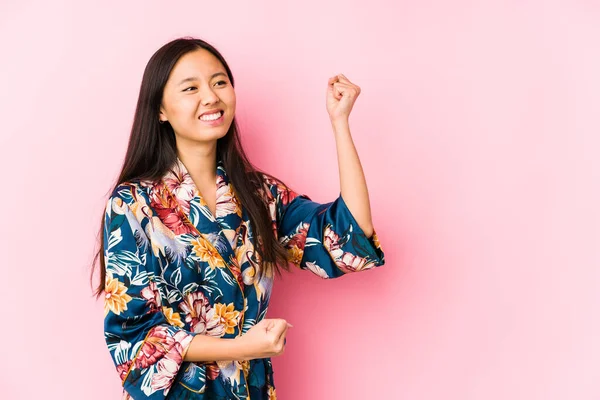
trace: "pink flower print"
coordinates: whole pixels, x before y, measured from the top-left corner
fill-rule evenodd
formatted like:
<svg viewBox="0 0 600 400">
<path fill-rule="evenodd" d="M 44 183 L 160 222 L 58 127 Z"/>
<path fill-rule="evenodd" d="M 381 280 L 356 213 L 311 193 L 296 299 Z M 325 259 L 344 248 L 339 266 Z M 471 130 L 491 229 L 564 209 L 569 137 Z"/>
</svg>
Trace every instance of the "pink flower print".
<svg viewBox="0 0 600 400">
<path fill-rule="evenodd" d="M 216 217 L 221 218 L 226 216 L 230 214 L 236 214 L 240 216 L 242 215 L 240 204 L 231 187 L 229 184 L 227 184 L 223 177 L 219 175 L 217 178 L 216 208 Z"/>
<path fill-rule="evenodd" d="M 188 343 L 191 341 L 191 337 L 186 333 L 182 331 L 179 331 L 170 338 L 168 351 L 163 358 L 159 360 L 156 366 L 156 370 L 152 377 L 151 388 L 155 391 L 165 389 L 165 395 L 167 394 L 180 367 L 183 361 L 183 348 L 182 343 Z"/>
<path fill-rule="evenodd" d="M 277 190 L 279 191 L 280 201 L 283 206 L 288 205 L 294 199 L 299 196 L 299 194 L 281 184 L 282 185 L 277 185 Z"/>
<path fill-rule="evenodd" d="M 357 272 L 363 270 L 369 269 L 374 267 L 375 265 L 374 261 L 368 261 L 366 258 L 360 257 L 348 252 L 344 252 L 342 258 L 336 261 L 336 263 L 340 269 L 347 273 L 350 272 Z"/>
<path fill-rule="evenodd" d="M 208 300 L 202 292 L 199 291 L 188 294 L 185 298 L 179 305 L 179 307 L 184 314 L 185 312 L 185 320 L 189 325 L 191 330 L 196 333 L 205 334 L 211 336 L 220 337 L 225 334 L 225 327 L 219 323 L 219 319 L 215 317 L 215 310 L 210 304 Z"/>
<path fill-rule="evenodd" d="M 178 167 L 175 167 L 163 180 L 166 187 L 175 197 L 179 205 L 185 214 L 189 214 L 191 201 L 193 200 L 197 193 L 196 187 L 189 173 L 181 163 L 178 163 Z"/>
<path fill-rule="evenodd" d="M 141 297 L 145 299 L 150 310 L 149 312 L 154 312 L 159 310 L 161 301 L 160 300 L 161 296 L 159 291 L 154 281 L 150 280 L 148 285 L 140 293 Z"/>
<path fill-rule="evenodd" d="M 152 328 L 138 353 L 135 359 L 135 366 L 139 369 L 146 368 L 154 364 L 166 354 L 168 348 L 172 347 L 174 340 L 169 334 L 166 327 L 161 326 L 157 326 Z"/>
<path fill-rule="evenodd" d="M 210 362 L 212 363 L 206 365 L 206 377 L 211 380 L 216 380 L 220 373 L 220 369 L 216 362 Z"/>
<path fill-rule="evenodd" d="M 132 366 L 132 361 L 130 360 L 118 365 L 116 368 L 122 382 L 124 381 L 129 371 L 131 364 Z"/>
<path fill-rule="evenodd" d="M 297 228 L 294 234 L 291 238 L 286 244 L 291 247 L 295 246 L 301 251 L 303 251 L 305 244 L 308 231 L 310 224 L 306 222 L 303 222 L 302 225 Z"/>
<path fill-rule="evenodd" d="M 177 235 L 193 232 L 193 227 L 190 226 L 185 219 L 185 215 L 182 215 L 178 206 L 177 200 L 172 196 L 167 188 L 161 183 L 156 185 L 155 189 L 152 194 L 150 207 L 156 212 L 156 214 L 166 227 L 172 231 Z"/>
<path fill-rule="evenodd" d="M 339 242 L 339 237 L 337 233 L 332 229 L 330 225 L 327 225 L 324 232 L 323 244 L 325 248 L 329 251 L 334 259 L 337 260 L 342 256 L 343 252 L 340 247 Z"/>
<path fill-rule="evenodd" d="M 173 380 L 179 369 L 180 364 L 173 360 L 168 357 L 165 357 L 157 363 L 157 368 L 155 372 L 152 377 L 151 386 L 152 390 L 155 391 L 163 389 L 168 389 L 172 384 Z"/>
</svg>

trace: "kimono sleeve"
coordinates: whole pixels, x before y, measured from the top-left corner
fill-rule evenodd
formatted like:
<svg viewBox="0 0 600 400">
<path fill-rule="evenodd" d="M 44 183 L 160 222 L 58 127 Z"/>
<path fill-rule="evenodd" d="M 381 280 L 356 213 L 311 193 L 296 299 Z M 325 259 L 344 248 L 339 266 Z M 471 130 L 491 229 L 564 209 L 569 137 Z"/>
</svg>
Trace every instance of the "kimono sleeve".
<svg viewBox="0 0 600 400">
<path fill-rule="evenodd" d="M 334 201 L 322 204 L 314 201 L 307 195 L 297 193 L 282 184 L 270 185 L 270 190 L 275 200 L 276 222 L 279 241 L 285 246 L 288 251 L 290 262 L 301 268 L 306 269 L 323 278 L 335 278 L 353 272 L 363 271 L 384 265 L 385 261 L 384 254 L 375 230 L 371 237 L 367 237 L 350 211 L 340 193 Z"/>
<path fill-rule="evenodd" d="M 173 311 L 169 308 L 161 306 L 160 294 L 155 283 L 149 265 L 152 254 L 147 236 L 128 203 L 132 199 L 129 191 L 115 191 L 109 199 L 105 208 L 104 237 L 104 252 L 106 273 L 104 307 L 104 321 L 105 339 L 111 356 L 126 392 L 134 399 L 165 399 L 183 362 L 183 358 L 195 334 L 181 329 L 183 325 L 179 319 L 173 317 Z"/>
</svg>

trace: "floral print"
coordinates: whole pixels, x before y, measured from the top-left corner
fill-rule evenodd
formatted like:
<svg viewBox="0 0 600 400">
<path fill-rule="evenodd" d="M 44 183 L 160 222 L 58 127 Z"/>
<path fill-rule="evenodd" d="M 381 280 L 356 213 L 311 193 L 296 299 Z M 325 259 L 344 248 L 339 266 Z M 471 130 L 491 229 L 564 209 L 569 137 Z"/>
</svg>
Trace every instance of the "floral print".
<svg viewBox="0 0 600 400">
<path fill-rule="evenodd" d="M 185 320 L 189 326 L 191 331 L 198 333 L 216 337 L 222 337 L 224 333 L 223 326 L 219 324 L 219 319 L 215 314 L 215 309 L 210 305 L 209 301 L 202 292 L 195 292 L 187 295 L 184 301 L 179 304 L 181 311 L 186 315 Z"/>
<path fill-rule="evenodd" d="M 222 325 L 226 327 L 226 333 L 232 334 L 235 332 L 235 328 L 238 324 L 240 313 L 239 311 L 234 310 L 234 304 L 230 303 L 229 305 L 221 304 L 216 304 L 216 318 L 220 321 Z"/>
<path fill-rule="evenodd" d="M 127 310 L 127 304 L 132 298 L 126 294 L 127 289 L 123 283 L 116 279 L 114 279 L 111 273 L 106 273 L 105 301 L 104 306 L 105 314 L 106 316 L 109 311 L 118 315 L 123 311 Z"/>
<path fill-rule="evenodd" d="M 207 262 L 209 267 L 213 269 L 216 268 L 225 268 L 225 263 L 222 257 L 218 251 L 214 247 L 210 246 L 204 240 L 193 241 L 193 249 L 197 257 Z"/>
<path fill-rule="evenodd" d="M 242 335 L 266 316 L 274 278 L 272 273 L 262 273 L 263 263 L 254 247 L 262 243 L 255 235 L 249 218 L 235 194 L 222 162 L 217 161 L 216 211 L 213 215 L 194 184 L 184 164 L 178 158 L 171 169 L 158 181 L 141 180 L 120 183 L 105 204 L 104 249 L 106 268 L 106 288 L 104 300 L 106 342 L 124 389 L 122 398 L 143 399 L 277 399 L 270 358 L 237 361 L 188 362 L 185 355 L 194 336 L 199 334 L 222 338 L 233 338 Z M 325 279 L 336 278 L 351 272 L 365 271 L 384 264 L 384 255 L 376 232 L 369 238 L 363 233 L 340 194 L 334 202 L 319 204 L 263 174 L 264 183 L 261 191 L 268 203 L 274 233 L 287 250 L 291 263 Z"/>
<path fill-rule="evenodd" d="M 163 306 L 162 309 L 168 324 L 175 326 L 181 327 L 185 327 L 182 321 L 181 320 L 180 314 L 176 312 L 174 312 L 172 308 Z"/>
</svg>

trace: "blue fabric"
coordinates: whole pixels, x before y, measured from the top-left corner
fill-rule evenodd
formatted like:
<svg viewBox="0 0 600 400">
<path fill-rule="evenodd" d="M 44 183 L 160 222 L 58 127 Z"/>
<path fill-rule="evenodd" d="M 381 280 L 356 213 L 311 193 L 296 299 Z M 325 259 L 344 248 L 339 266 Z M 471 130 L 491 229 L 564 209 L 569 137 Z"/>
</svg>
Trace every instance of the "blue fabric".
<svg viewBox="0 0 600 400">
<path fill-rule="evenodd" d="M 236 196 L 221 162 L 217 164 L 216 211 L 214 216 L 194 184 L 184 164 L 179 159 L 161 180 L 120 183 L 106 203 L 103 248 L 106 266 L 105 337 L 108 348 L 124 388 L 123 398 L 146 399 L 248 399 L 276 399 L 272 365 L 270 358 L 227 362 L 186 362 L 184 358 L 194 336 L 200 334 L 228 339 L 242 335 L 266 316 L 273 283 L 273 274 L 264 274 L 260 280 L 256 277 L 262 265 L 254 249 L 256 241 L 249 218 Z M 341 196 L 329 203 L 321 204 L 295 192 L 265 175 L 263 194 L 269 205 L 274 232 L 288 251 L 290 262 L 325 279 L 336 278 L 351 272 L 365 271 L 384 264 L 384 255 L 375 232 L 370 238 L 365 235 Z"/>
</svg>

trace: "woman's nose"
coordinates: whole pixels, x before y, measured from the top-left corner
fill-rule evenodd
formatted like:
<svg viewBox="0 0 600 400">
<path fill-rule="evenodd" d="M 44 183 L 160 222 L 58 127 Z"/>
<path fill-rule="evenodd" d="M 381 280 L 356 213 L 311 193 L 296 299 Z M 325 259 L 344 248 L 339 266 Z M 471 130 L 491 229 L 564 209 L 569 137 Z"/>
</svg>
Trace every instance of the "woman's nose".
<svg viewBox="0 0 600 400">
<path fill-rule="evenodd" d="M 210 89 L 206 89 L 201 93 L 201 97 L 203 104 L 211 104 L 217 102 L 219 98 L 218 97 L 215 92 Z"/>
</svg>

